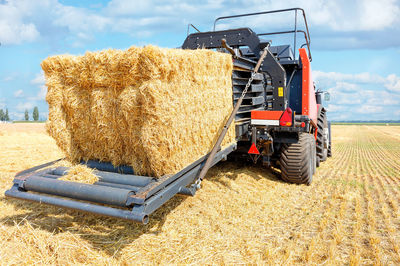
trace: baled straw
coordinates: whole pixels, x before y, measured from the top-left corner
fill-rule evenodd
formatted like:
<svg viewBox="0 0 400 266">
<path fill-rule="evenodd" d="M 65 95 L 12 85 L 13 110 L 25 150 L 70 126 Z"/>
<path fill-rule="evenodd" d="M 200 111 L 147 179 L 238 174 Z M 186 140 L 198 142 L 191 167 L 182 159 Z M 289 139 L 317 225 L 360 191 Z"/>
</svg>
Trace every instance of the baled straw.
<svg viewBox="0 0 400 266">
<path fill-rule="evenodd" d="M 89 168 L 84 165 L 79 164 L 72 167 L 70 167 L 67 174 L 62 176 L 59 180 L 76 182 L 81 183 L 89 184 L 93 184 L 98 181 L 99 181 L 99 178 L 93 173 L 93 169 Z"/>
<path fill-rule="evenodd" d="M 82 56 L 53 56 L 43 61 L 42 66 L 46 77 L 48 89 L 47 100 L 49 104 L 49 120 L 47 127 L 49 133 L 71 161 L 98 159 L 102 161 L 110 161 L 115 165 L 127 164 L 133 166 L 136 172 L 143 175 L 161 176 L 174 173 L 206 154 L 211 149 L 216 137 L 232 109 L 232 85 L 231 81 L 232 63 L 230 55 L 207 50 L 188 50 L 159 48 L 154 46 L 147 46 L 143 48 L 132 47 L 125 51 L 109 50 L 98 52 L 89 52 Z M 235 141 L 235 133 L 232 125 L 223 143 L 224 146 Z"/>
</svg>

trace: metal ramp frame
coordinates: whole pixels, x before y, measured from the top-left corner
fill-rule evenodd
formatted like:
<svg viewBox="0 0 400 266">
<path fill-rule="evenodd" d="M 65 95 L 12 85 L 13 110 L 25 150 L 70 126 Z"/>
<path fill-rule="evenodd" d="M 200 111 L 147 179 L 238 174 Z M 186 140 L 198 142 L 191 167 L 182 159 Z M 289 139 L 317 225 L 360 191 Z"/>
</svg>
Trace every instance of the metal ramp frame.
<svg viewBox="0 0 400 266">
<path fill-rule="evenodd" d="M 69 168 L 65 167 L 46 168 L 53 165 L 62 159 L 31 168 L 15 175 L 12 188 L 5 192 L 6 196 L 27 200 L 98 214 L 135 221 L 140 223 L 147 224 L 149 220 L 149 215 L 156 210 L 176 194 L 194 195 L 198 187 L 193 183 L 198 175 L 208 156 L 207 154 L 175 174 L 162 176 L 158 178 L 134 175 L 133 169 L 129 167 L 114 167 L 109 163 L 103 163 L 95 161 L 90 161 L 83 163 L 89 167 L 95 169 L 94 174 L 98 175 L 99 181 L 91 185 L 67 181 L 57 180 L 68 172 Z M 212 166 L 228 157 L 226 156 L 236 149 L 236 143 L 216 153 Z"/>
</svg>

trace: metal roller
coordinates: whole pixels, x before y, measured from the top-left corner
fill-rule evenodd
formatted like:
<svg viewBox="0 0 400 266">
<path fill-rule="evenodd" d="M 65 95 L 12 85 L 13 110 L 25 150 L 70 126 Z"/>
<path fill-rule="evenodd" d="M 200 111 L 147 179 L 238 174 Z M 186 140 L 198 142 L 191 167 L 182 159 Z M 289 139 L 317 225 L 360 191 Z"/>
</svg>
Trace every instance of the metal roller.
<svg viewBox="0 0 400 266">
<path fill-rule="evenodd" d="M 137 187 L 123 184 L 119 184 L 113 183 L 103 182 L 99 181 L 99 182 L 94 183 L 94 185 L 103 186 L 118 188 L 127 189 L 132 191 L 135 192 L 139 191 L 141 188 L 142 187 Z"/>
<path fill-rule="evenodd" d="M 115 167 L 114 165 L 109 162 L 102 162 L 94 160 L 89 160 L 87 161 L 81 161 L 81 164 L 83 164 L 91 168 L 94 168 L 98 170 L 103 171 L 118 173 L 127 174 L 134 174 L 134 169 L 130 166 L 119 166 Z"/>
<path fill-rule="evenodd" d="M 139 187 L 143 187 L 147 185 L 154 180 L 153 179 L 152 177 L 140 176 L 134 175 L 120 174 L 112 172 L 94 171 L 93 173 L 97 176 L 98 176 L 100 181 L 103 182 L 119 184 L 132 186 Z M 57 167 L 57 168 L 53 170 L 53 175 L 57 175 L 61 176 L 66 174 L 70 168 L 66 167 Z"/>
<path fill-rule="evenodd" d="M 121 184 L 140 187 L 143 187 L 147 185 L 154 180 L 153 179 L 152 177 L 151 177 L 132 175 L 121 174 L 104 172 L 99 171 L 95 171 L 94 174 L 96 174 L 102 182 Z"/>
<path fill-rule="evenodd" d="M 35 194 L 19 191 L 17 187 L 13 187 L 13 188 L 5 192 L 6 196 L 27 200 L 34 201 L 46 204 L 49 204 L 71 209 L 84 211 L 86 212 L 114 217 L 124 219 L 130 220 L 141 223 L 147 224 L 149 220 L 147 215 L 144 213 L 138 213 L 126 210 L 114 208 L 87 203 L 66 199 L 45 195 Z"/>
<path fill-rule="evenodd" d="M 71 182 L 48 178 L 35 176 L 32 176 L 25 180 L 23 184 L 23 188 L 28 191 L 32 191 L 55 195 L 60 196 L 106 204 L 125 207 L 126 205 L 126 201 L 129 195 L 133 194 L 132 190 L 110 187 L 93 185 Z"/>
</svg>

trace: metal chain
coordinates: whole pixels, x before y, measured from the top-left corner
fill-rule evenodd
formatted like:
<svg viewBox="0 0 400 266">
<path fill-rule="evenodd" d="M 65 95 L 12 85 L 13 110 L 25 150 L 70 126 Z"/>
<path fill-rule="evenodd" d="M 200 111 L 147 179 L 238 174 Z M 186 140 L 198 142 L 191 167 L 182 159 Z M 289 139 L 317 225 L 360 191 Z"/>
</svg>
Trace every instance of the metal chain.
<svg viewBox="0 0 400 266">
<path fill-rule="evenodd" d="M 200 189 L 201 187 L 201 183 L 202 181 L 199 177 L 195 182 L 195 186 L 196 190 Z"/>
<path fill-rule="evenodd" d="M 255 75 L 256 77 L 256 72 L 252 72 L 251 76 L 248 81 L 245 87 L 245 88 L 242 93 L 241 97 L 244 97 L 247 92 L 249 87 L 250 87 L 251 84 L 254 79 Z"/>
</svg>

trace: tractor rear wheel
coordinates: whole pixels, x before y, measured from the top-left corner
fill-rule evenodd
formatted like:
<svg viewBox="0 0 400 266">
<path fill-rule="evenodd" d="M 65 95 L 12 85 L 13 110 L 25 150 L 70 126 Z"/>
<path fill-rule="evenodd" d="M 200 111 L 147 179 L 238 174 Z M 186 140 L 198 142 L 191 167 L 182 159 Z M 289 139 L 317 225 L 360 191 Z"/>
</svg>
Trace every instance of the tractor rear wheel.
<svg viewBox="0 0 400 266">
<path fill-rule="evenodd" d="M 331 122 L 328 122 L 329 136 L 329 142 L 327 154 L 328 157 L 332 157 L 332 151 L 331 138 L 332 134 L 331 136 Z"/>
<path fill-rule="evenodd" d="M 288 182 L 300 184 L 305 184 L 310 185 L 312 181 L 312 177 L 316 167 L 316 156 L 315 141 L 314 137 L 310 134 L 306 133 L 299 133 L 299 141 L 296 143 L 283 144 L 281 149 L 280 160 L 281 175 L 283 180 Z"/>
<path fill-rule="evenodd" d="M 329 143 L 328 145 L 329 136 L 329 132 L 327 120 L 326 116 L 326 112 L 324 108 L 322 108 L 319 113 L 318 117 L 317 126 L 317 155 L 319 158 L 321 163 L 322 162 L 326 161 L 326 160 L 328 156 L 328 149 Z"/>
</svg>

